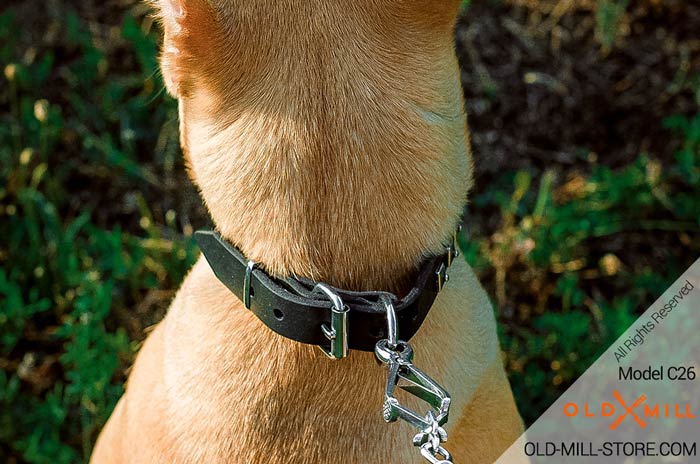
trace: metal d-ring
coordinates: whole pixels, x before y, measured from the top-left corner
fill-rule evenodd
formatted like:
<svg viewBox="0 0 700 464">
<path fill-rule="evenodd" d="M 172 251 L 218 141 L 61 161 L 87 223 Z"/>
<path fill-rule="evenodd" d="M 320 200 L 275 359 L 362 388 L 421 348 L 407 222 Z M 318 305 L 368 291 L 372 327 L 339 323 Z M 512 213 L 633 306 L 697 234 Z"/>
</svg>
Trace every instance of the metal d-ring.
<svg viewBox="0 0 700 464">
<path fill-rule="evenodd" d="M 391 299 L 388 295 L 381 295 L 380 300 L 386 312 L 387 320 L 387 344 L 390 349 L 394 350 L 397 348 L 399 340 L 398 328 L 396 312 Z"/>
<path fill-rule="evenodd" d="M 320 291 L 326 295 L 332 302 L 331 315 L 331 327 L 324 324 L 321 327 L 323 333 L 330 342 L 330 348 L 320 347 L 321 350 L 329 357 L 333 359 L 340 359 L 348 356 L 347 315 L 349 309 L 343 302 L 339 295 L 333 291 L 330 287 L 323 283 L 319 283 L 314 287 L 314 292 Z"/>
</svg>

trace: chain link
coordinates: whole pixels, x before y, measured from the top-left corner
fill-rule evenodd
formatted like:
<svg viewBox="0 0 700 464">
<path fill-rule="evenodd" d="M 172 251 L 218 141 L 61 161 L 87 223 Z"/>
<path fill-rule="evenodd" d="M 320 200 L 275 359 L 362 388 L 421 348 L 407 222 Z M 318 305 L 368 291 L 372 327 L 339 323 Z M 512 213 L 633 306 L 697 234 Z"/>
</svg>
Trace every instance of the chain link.
<svg viewBox="0 0 700 464">
<path fill-rule="evenodd" d="M 439 425 L 432 411 L 428 411 L 425 418 L 430 421 L 430 426 L 419 433 L 414 437 L 413 442 L 415 446 L 419 446 L 421 454 L 427 460 L 434 464 L 443 464 L 452 463 L 452 458 L 448 451 L 442 447 L 442 443 L 447 440 L 447 434 L 443 428 Z"/>
</svg>

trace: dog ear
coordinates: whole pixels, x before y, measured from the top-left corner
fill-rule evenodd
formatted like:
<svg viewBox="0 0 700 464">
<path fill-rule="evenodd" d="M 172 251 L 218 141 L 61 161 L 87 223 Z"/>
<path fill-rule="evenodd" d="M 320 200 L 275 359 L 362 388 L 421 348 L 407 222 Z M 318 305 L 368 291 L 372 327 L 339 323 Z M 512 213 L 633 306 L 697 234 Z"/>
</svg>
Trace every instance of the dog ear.
<svg viewBox="0 0 700 464">
<path fill-rule="evenodd" d="M 197 61 L 204 61 L 215 43 L 217 26 L 215 14 L 207 0 L 148 0 L 154 7 L 156 14 L 162 25 L 164 36 L 160 59 L 161 70 L 167 91 L 175 98 L 186 96 L 193 80 L 197 67 Z"/>
</svg>

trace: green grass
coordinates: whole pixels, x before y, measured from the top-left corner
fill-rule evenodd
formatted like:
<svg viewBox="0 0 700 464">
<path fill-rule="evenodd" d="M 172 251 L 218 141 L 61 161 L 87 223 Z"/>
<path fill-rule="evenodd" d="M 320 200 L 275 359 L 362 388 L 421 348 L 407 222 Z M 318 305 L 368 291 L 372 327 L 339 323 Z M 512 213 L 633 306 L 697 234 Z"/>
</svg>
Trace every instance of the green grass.
<svg viewBox="0 0 700 464">
<path fill-rule="evenodd" d="M 142 13 L 120 12 L 114 20 L 117 36 L 98 42 L 78 13 L 65 6 L 59 19 L 61 42 L 33 46 L 12 8 L 0 16 L 0 223 L 0 462 L 63 463 L 85 462 L 98 432 L 122 391 L 125 373 L 143 336 L 143 328 L 156 320 L 194 260 L 196 250 L 190 238 L 186 208 L 172 205 L 171 194 L 183 185 L 176 174 L 182 170 L 174 127 L 175 103 L 164 96 L 156 65 L 157 35 L 149 31 Z M 680 147 L 673 161 L 661 163 L 651 154 L 641 154 L 634 164 L 615 170 L 593 165 L 590 172 L 564 177 L 559 171 L 503 173 L 486 192 L 475 192 L 472 203 L 473 235 L 461 245 L 493 295 L 499 311 L 501 342 L 518 403 L 527 421 L 531 421 L 682 271 L 691 257 L 674 255 L 678 241 L 696 256 L 700 214 L 700 116 L 669 116 L 665 125 Z M 663 251 L 664 244 L 672 244 L 659 269 L 633 255 Z M 496 211 L 500 223 L 493 231 L 484 226 L 486 211 Z M 179 179 L 173 187 L 163 179 Z"/>
<path fill-rule="evenodd" d="M 501 308 L 500 338 L 517 401 L 526 421 L 531 422 L 613 342 L 700 254 L 698 235 L 700 228 L 700 118 L 700 114 L 690 118 L 675 116 L 666 119 L 665 125 L 677 138 L 680 147 L 670 165 L 664 166 L 649 155 L 641 155 L 632 165 L 614 170 L 596 165 L 588 176 L 574 175 L 566 182 L 556 182 L 554 171 L 545 171 L 535 189 L 530 174 L 523 171 L 505 175 L 503 185 L 475 196 L 472 210 L 496 207 L 501 211 L 501 226 L 492 234 L 475 236 L 463 245 L 468 259 L 481 275 L 493 281 L 496 306 Z M 655 268 L 641 262 L 635 253 L 660 254 L 662 266 Z M 517 295 L 508 295 L 513 288 Z M 685 248 L 681 257 L 677 252 Z"/>
<path fill-rule="evenodd" d="M 97 47 L 77 13 L 66 9 L 63 18 L 65 41 L 57 48 L 39 49 L 23 45 L 20 25 L 11 10 L 0 17 L 0 68 L 3 72 L 0 99 L 0 363 L 0 462 L 16 460 L 38 463 L 75 463 L 87 459 L 97 433 L 121 394 L 125 371 L 138 345 L 124 327 L 130 312 L 153 290 L 175 288 L 194 260 L 196 248 L 174 225 L 173 213 L 154 218 L 148 202 L 138 193 L 146 186 L 158 185 L 158 176 L 142 163 L 144 156 L 163 169 L 168 157 L 155 149 L 160 128 L 175 118 L 174 102 L 163 98 L 156 70 L 157 37 L 143 33 L 132 17 L 126 15 L 120 28 L 120 38 L 138 63 L 138 72 L 108 74 L 105 51 Z M 105 226 L 99 218 L 110 205 L 96 199 L 121 188 L 134 190 L 133 201 L 141 227 L 136 232 L 121 230 L 118 221 Z M 58 64 L 56 54 L 64 55 L 64 61 Z"/>
<path fill-rule="evenodd" d="M 603 53 L 609 53 L 613 47 L 620 31 L 620 24 L 627 8 L 628 4 L 628 0 L 597 0 L 595 19 L 596 19 L 596 37 L 601 45 Z"/>
</svg>

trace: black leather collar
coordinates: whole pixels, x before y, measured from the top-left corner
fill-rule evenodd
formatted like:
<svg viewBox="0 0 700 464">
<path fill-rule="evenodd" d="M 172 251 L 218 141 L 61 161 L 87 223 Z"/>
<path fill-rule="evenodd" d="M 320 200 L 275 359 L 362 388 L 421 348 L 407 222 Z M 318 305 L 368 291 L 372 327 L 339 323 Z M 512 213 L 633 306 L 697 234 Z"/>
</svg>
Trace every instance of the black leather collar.
<svg viewBox="0 0 700 464">
<path fill-rule="evenodd" d="M 330 339 L 328 333 L 333 317 L 333 304 L 323 292 L 314 291 L 317 283 L 304 278 L 296 277 L 281 279 L 270 275 L 245 257 L 239 250 L 214 231 L 203 230 L 195 232 L 195 239 L 217 278 L 233 293 L 268 327 L 280 335 L 299 342 L 321 346 L 330 357 L 343 357 L 329 353 Z M 373 352 L 376 342 L 386 337 L 386 313 L 381 300 L 388 297 L 393 304 L 397 318 L 400 339 L 408 342 L 421 326 L 443 284 L 448 280 L 447 269 L 458 253 L 455 233 L 452 242 L 445 247 L 445 253 L 428 259 L 421 266 L 411 290 L 402 300 L 392 293 L 377 291 L 356 292 L 325 286 L 341 298 L 346 308 L 345 333 L 347 340 L 346 348 Z"/>
</svg>

